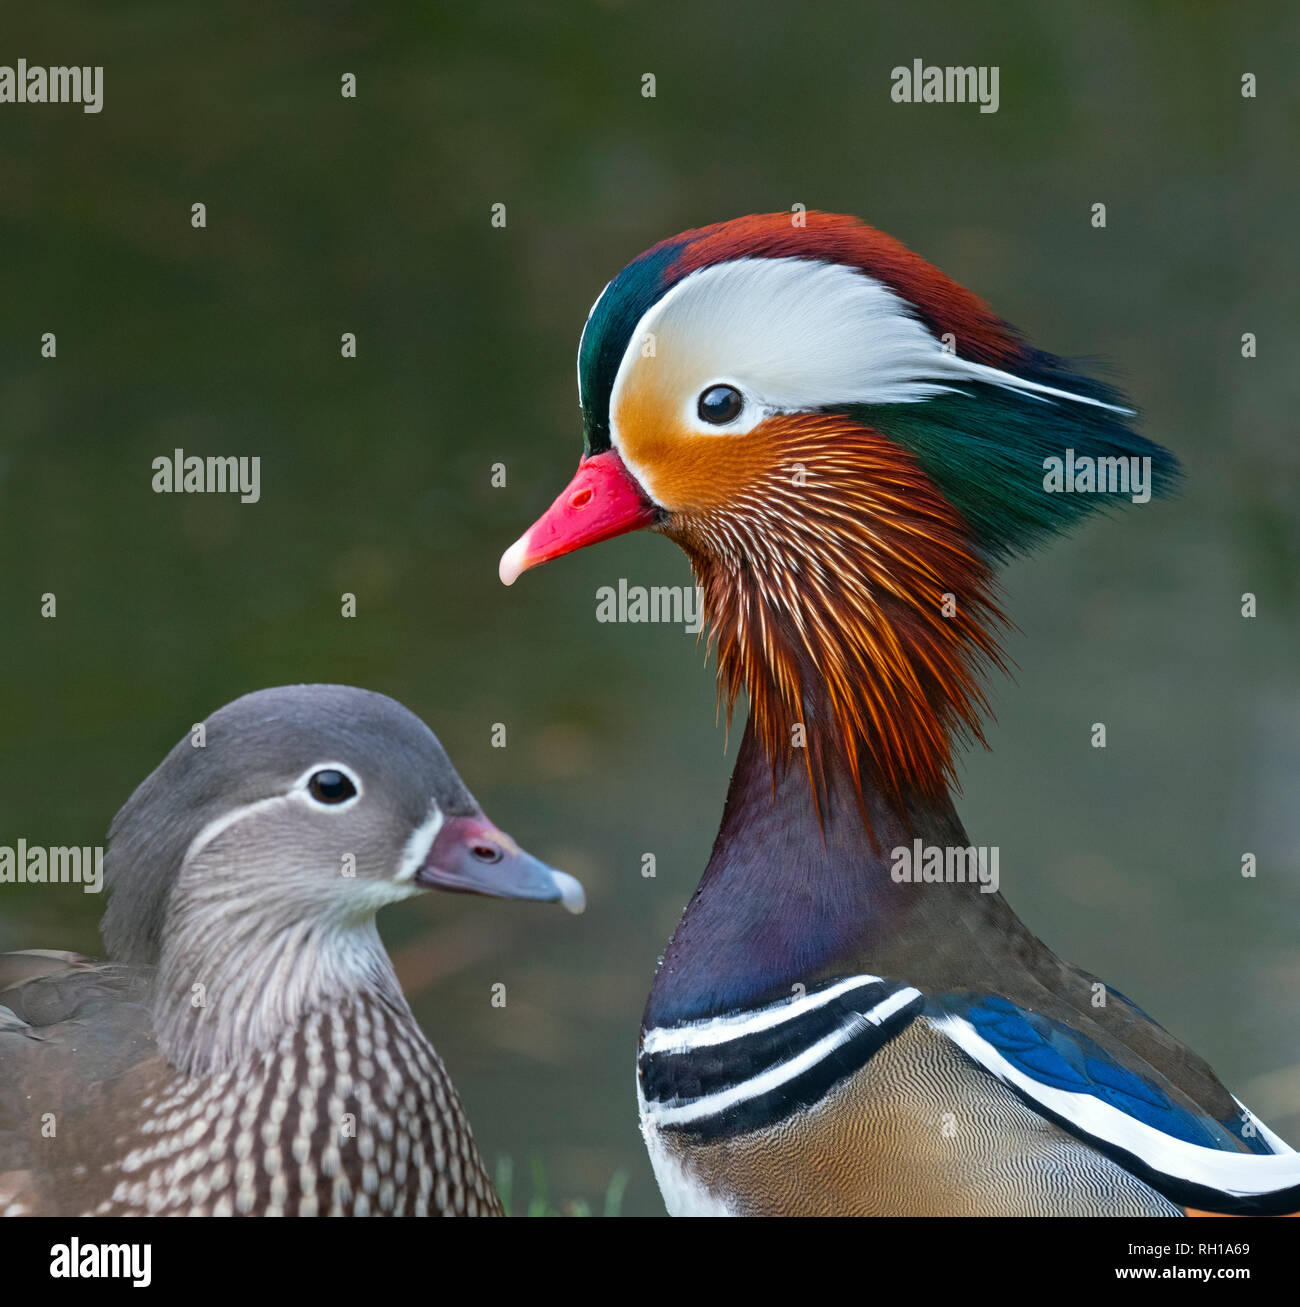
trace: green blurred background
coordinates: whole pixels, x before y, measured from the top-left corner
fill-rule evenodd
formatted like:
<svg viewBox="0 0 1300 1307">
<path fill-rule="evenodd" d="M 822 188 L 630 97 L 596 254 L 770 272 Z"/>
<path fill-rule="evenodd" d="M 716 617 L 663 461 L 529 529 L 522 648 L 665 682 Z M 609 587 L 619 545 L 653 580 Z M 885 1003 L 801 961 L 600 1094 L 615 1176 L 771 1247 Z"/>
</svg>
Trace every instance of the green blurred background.
<svg viewBox="0 0 1300 1307">
<path fill-rule="evenodd" d="M 1297 666 L 1297 101 L 1294 5 L 933 6 L 652 4 L 486 7 L 45 2 L 36 14 L 9 11 L 0 34 L 0 63 L 105 65 L 105 108 L 0 105 L 0 520 L 5 554 L 0 573 L 0 843 L 97 844 L 117 806 L 193 722 L 243 691 L 303 679 L 349 682 L 394 694 L 432 724 L 487 811 L 533 851 L 584 879 L 591 906 L 582 920 L 530 906 L 430 895 L 380 920 L 413 1006 L 456 1077 L 486 1156 L 544 1167 L 552 1198 L 594 1202 L 622 1170 L 631 1214 L 663 1211 L 635 1127 L 634 1050 L 640 1010 L 660 953 L 709 855 L 729 772 L 701 647 L 678 627 L 597 624 L 598 585 L 688 583 L 686 560 L 665 539 L 632 536 L 541 569 L 507 592 L 496 580 L 497 557 L 567 481 L 580 451 L 573 354 L 587 310 L 607 279 L 646 245 L 686 227 L 796 204 L 855 213 L 903 239 L 1053 351 L 1106 357 L 1143 411 L 1145 431 L 1185 460 L 1186 494 L 1092 526 L 1004 576 L 1017 678 L 993 685 L 992 751 L 968 757 L 961 809 L 974 842 L 1000 844 L 1004 892 L 1053 948 L 1127 992 L 1211 1061 L 1228 1085 L 1300 1145 L 1300 671 Z M 78 888 L 0 888 L 0 946 L 96 949 L 100 902 Z M 191 453 L 260 455 L 262 500 L 153 494 L 150 461 L 178 446 Z M 914 60 L 1001 67 L 1001 110 L 892 104 L 889 72 Z M 1240 358 L 1242 332 L 1258 333 L 1259 358 Z M 1110 747 L 1091 749 L 1089 727 L 1106 721 Z M 43 331 L 57 332 L 58 359 L 39 357 Z M 358 334 L 359 358 L 340 358 L 342 332 Z M 58 594 L 57 619 L 38 616 L 42 592 Z M 1259 595 L 1259 617 L 1240 617 L 1242 592 Z M 356 619 L 339 617 L 341 592 L 358 595 Z M 342 73 L 357 74 L 358 99 L 340 98 Z M 1240 97 L 1242 73 L 1258 75 L 1258 99 Z M 194 201 L 208 205 L 208 229 L 190 227 Z M 1245 850 L 1259 856 L 1256 880 L 1238 872 Z M 1106 230 L 1089 225 L 1092 203 L 1108 205 Z"/>
</svg>

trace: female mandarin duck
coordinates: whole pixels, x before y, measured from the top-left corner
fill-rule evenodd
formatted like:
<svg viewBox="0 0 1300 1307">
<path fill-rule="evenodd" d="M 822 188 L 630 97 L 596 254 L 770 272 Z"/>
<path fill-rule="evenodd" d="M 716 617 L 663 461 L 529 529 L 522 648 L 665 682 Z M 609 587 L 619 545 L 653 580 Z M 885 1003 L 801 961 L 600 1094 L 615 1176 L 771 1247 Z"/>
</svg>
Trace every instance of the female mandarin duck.
<svg viewBox="0 0 1300 1307">
<path fill-rule="evenodd" d="M 499 1215 L 502 1211 L 448 1072 L 413 1017 L 375 926 L 378 909 L 430 890 L 556 902 L 580 912 L 585 901 L 579 883 L 533 858 L 487 820 L 429 727 L 393 699 L 350 686 L 298 685 L 256 691 L 211 714 L 200 746 L 185 736 L 128 800 L 113 822 L 104 870 L 111 897 L 102 926 L 111 962 L 46 949 L 0 955 L 0 1215 Z"/>
<path fill-rule="evenodd" d="M 1132 431 L 1118 395 L 1027 344 L 980 300 L 891 238 L 846 216 L 753 216 L 685 233 L 644 252 L 609 284 L 592 309 L 578 352 L 586 451 L 573 482 L 500 564 L 507 585 L 528 567 L 637 527 L 663 532 L 686 550 L 706 601 L 726 708 L 745 690 L 751 707 L 713 856 L 662 961 L 643 1017 L 638 1066 L 641 1125 L 669 1211 L 684 1214 L 1177 1214 L 1186 1209 L 1280 1214 L 1300 1206 L 1300 1157 L 1231 1095 L 1206 1064 L 1126 998 L 1053 955 L 985 884 L 896 880 L 894 849 L 970 845 L 949 796 L 955 736 L 980 736 L 980 669 L 999 664 L 992 566 L 1064 529 L 1116 496 L 1045 491 L 1045 457 L 1146 459 L 1158 494 L 1178 476 L 1174 457 Z"/>
</svg>

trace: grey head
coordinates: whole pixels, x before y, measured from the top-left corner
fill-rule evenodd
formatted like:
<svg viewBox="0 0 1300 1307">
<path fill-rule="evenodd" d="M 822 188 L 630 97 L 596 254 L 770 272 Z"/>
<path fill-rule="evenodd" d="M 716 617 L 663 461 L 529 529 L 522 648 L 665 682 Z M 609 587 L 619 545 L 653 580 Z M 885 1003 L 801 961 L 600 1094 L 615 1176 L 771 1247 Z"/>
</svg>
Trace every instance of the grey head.
<svg viewBox="0 0 1300 1307">
<path fill-rule="evenodd" d="M 379 693 L 338 685 L 299 685 L 260 690 L 225 705 L 177 744 L 123 806 L 111 825 L 105 871 L 110 900 L 101 928 L 110 953 L 116 961 L 159 965 L 158 1035 L 170 1055 L 191 1060 L 197 1022 L 186 999 L 195 984 L 218 987 L 228 1013 L 221 1062 L 252 1029 L 289 1021 L 303 993 L 330 986 L 336 992 L 370 982 L 383 987 L 392 975 L 372 920 L 381 906 L 432 889 L 558 902 L 581 912 L 583 891 L 576 881 L 534 859 L 488 821 L 430 729 L 404 706 Z M 253 999 L 253 981 L 269 993 Z"/>
</svg>

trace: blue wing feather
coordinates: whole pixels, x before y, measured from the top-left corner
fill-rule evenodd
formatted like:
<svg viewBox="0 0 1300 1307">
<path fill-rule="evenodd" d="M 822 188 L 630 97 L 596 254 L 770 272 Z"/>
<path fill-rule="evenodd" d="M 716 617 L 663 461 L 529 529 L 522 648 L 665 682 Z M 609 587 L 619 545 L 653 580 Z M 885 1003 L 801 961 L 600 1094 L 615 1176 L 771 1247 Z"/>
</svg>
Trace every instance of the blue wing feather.
<svg viewBox="0 0 1300 1307">
<path fill-rule="evenodd" d="M 1210 1148 L 1268 1154 L 1273 1151 L 1259 1135 L 1246 1131 L 1246 1117 L 1222 1122 L 1175 1103 L 1156 1082 L 1119 1063 L 1113 1055 L 1085 1035 L 1053 1019 L 1024 1010 L 1000 995 L 946 996 L 940 1002 L 946 1011 L 963 1017 L 1015 1067 L 1041 1084 L 1070 1092 L 1090 1094 L 1127 1115 L 1175 1139 Z"/>
</svg>

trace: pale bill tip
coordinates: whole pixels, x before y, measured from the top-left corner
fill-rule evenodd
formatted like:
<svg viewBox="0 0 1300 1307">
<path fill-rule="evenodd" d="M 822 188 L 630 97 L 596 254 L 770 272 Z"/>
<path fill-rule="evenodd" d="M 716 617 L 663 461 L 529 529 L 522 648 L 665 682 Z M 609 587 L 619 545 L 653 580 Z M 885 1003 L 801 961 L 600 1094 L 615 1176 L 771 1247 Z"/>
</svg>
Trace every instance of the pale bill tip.
<svg viewBox="0 0 1300 1307">
<path fill-rule="evenodd" d="M 585 892 L 580 882 L 572 876 L 560 871 L 552 871 L 555 887 L 559 890 L 561 905 L 572 914 L 581 914 L 585 909 L 586 903 Z"/>
<path fill-rule="evenodd" d="M 512 585 L 521 573 L 525 570 L 525 560 L 527 549 L 527 533 L 506 550 L 501 558 L 499 566 L 499 576 L 502 583 L 507 587 Z"/>
</svg>

